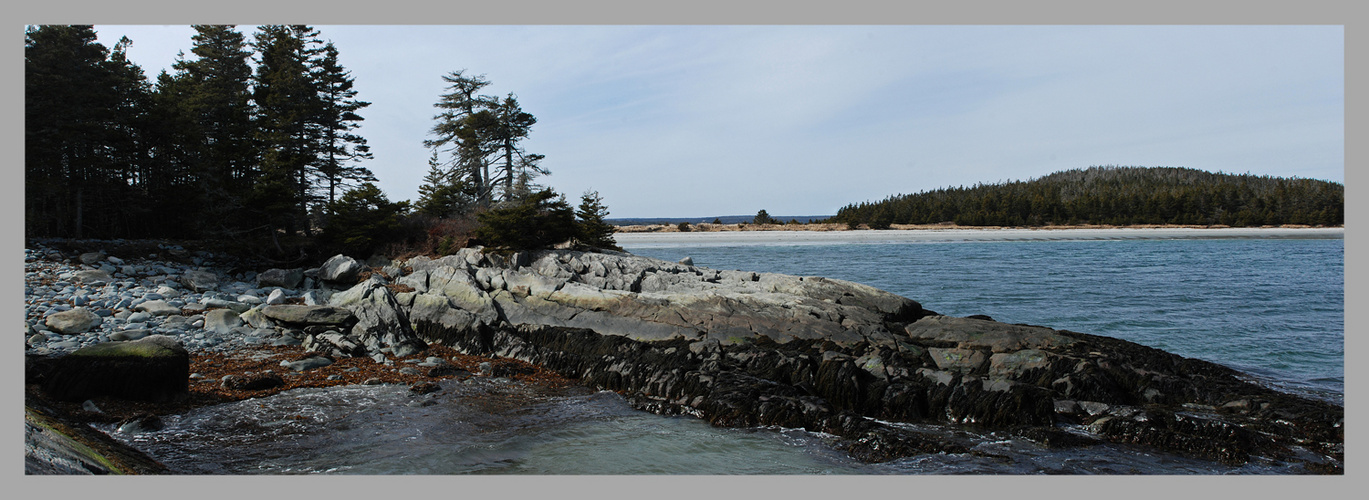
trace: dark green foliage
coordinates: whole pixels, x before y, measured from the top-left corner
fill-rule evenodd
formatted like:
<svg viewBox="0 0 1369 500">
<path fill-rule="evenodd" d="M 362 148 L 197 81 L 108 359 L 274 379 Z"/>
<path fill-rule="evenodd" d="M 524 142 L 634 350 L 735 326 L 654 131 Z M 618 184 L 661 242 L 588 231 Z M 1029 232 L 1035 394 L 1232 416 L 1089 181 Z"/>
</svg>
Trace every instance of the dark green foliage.
<svg viewBox="0 0 1369 500">
<path fill-rule="evenodd" d="M 677 230 L 681 232 L 690 232 L 691 230 L 690 224 L 687 222 L 680 222 L 677 226 Z"/>
<path fill-rule="evenodd" d="M 720 219 L 715 217 L 715 218 L 712 222 L 712 224 L 721 225 L 722 223 Z"/>
<path fill-rule="evenodd" d="M 753 219 L 753 224 L 780 224 L 781 222 L 769 215 L 766 210 L 762 209 L 757 214 Z"/>
<path fill-rule="evenodd" d="M 549 188 L 534 193 L 525 200 L 506 208 L 496 208 L 476 215 L 481 225 L 475 232 L 476 237 L 487 246 L 504 249 L 518 250 L 547 248 L 576 236 L 578 232 L 573 210 L 564 198 Z"/>
<path fill-rule="evenodd" d="M 344 194 L 327 208 L 331 212 L 320 239 L 324 246 L 348 255 L 364 257 L 371 255 L 381 249 L 385 244 L 402 239 L 406 236 L 404 217 L 409 211 L 408 201 L 391 203 L 374 184 L 368 182 Z"/>
<path fill-rule="evenodd" d="M 140 68 L 124 57 L 128 39 L 121 40 L 111 52 L 98 42 L 91 26 L 39 26 L 25 29 L 25 231 L 31 235 L 82 237 L 110 237 L 145 228 L 140 208 L 146 199 L 139 185 L 149 163 L 140 142 L 144 141 L 151 90 Z"/>
<path fill-rule="evenodd" d="M 453 183 L 465 183 L 475 194 L 475 208 L 492 207 L 497 190 L 503 203 L 515 202 L 538 191 L 531 179 L 550 173 L 539 165 L 542 155 L 526 153 L 519 143 L 527 138 L 537 118 L 523 110 L 512 93 L 502 99 L 477 93 L 490 83 L 483 75 L 467 77 L 462 70 L 443 76 L 443 80 L 451 84 L 434 106 L 445 111 L 433 117 L 436 122 L 430 131 L 434 138 L 424 141 L 425 146 L 433 149 L 435 155 L 440 152 L 450 158 L 440 163 Z"/>
<path fill-rule="evenodd" d="M 933 224 L 948 222 L 969 226 L 1023 226 L 1097 224 L 1117 225 L 1163 224 L 1250 226 L 1287 224 L 1344 225 L 1344 186 L 1339 183 L 1307 179 L 1213 173 L 1187 168 L 1093 167 L 1055 173 L 1038 179 L 972 187 L 945 188 L 911 195 L 894 195 L 882 201 L 845 206 L 829 222 L 843 222 L 853 228 L 863 223 L 874 229 L 889 224 Z"/>
<path fill-rule="evenodd" d="M 250 206 L 274 229 L 284 229 L 287 235 L 303 227 L 309 199 L 309 172 L 319 149 L 314 121 L 322 106 L 309 70 L 310 61 L 316 54 L 317 32 L 306 26 L 267 25 L 259 28 L 254 46 L 259 54 L 254 90 L 258 119 L 257 137 L 263 148 L 261 160 L 261 178 L 255 187 Z"/>
<path fill-rule="evenodd" d="M 437 152 L 433 151 L 432 156 L 429 161 L 429 170 L 419 188 L 419 198 L 415 206 L 419 213 L 438 218 L 451 218 L 468 212 L 474 206 L 476 194 L 472 185 L 465 181 L 454 179 L 451 171 L 440 168 Z"/>
<path fill-rule="evenodd" d="M 577 237 L 581 243 L 592 247 L 616 250 L 621 250 L 613 237 L 616 228 L 605 221 L 609 213 L 598 193 L 594 191 L 586 191 L 582 196 L 582 200 L 576 212 L 578 218 L 577 229 Z"/>
<path fill-rule="evenodd" d="M 179 58 L 174 64 L 175 75 L 159 75 L 157 92 L 159 132 L 155 134 L 160 142 L 153 150 L 172 153 L 156 155 L 164 161 L 157 167 L 163 171 L 156 179 L 179 193 L 167 199 L 178 202 L 178 209 L 157 211 L 188 214 L 201 237 L 229 237 L 239 228 L 249 227 L 258 221 L 245 215 L 246 199 L 257 177 L 258 155 L 250 87 L 251 69 L 247 62 L 251 55 L 243 35 L 230 26 L 196 25 L 192 59 Z"/>
</svg>

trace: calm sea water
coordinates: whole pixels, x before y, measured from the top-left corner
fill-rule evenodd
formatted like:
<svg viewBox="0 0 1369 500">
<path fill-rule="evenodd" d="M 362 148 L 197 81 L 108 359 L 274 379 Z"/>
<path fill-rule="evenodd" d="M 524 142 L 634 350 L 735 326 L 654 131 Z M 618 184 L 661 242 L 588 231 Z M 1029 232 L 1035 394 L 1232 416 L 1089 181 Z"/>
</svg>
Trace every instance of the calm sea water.
<svg viewBox="0 0 1369 500">
<path fill-rule="evenodd" d="M 911 430 L 938 434 L 1007 460 L 973 455 L 926 454 L 881 464 L 861 464 L 832 447 L 832 436 L 782 428 L 717 429 L 691 417 L 664 417 L 632 410 L 617 394 L 580 388 L 551 394 L 501 379 L 473 379 L 467 382 L 444 381 L 440 393 L 414 397 L 403 386 L 362 386 L 292 391 L 269 397 L 206 408 L 167 418 L 165 430 L 138 435 L 105 429 L 181 472 L 204 474 L 1235 474 L 1290 473 L 1289 466 L 1258 459 L 1238 468 L 1116 444 L 1070 450 L 1048 450 L 1027 441 L 965 427 L 910 425 Z M 833 277 L 869 284 L 918 300 L 926 308 L 948 315 L 986 314 L 1002 321 L 1034 324 L 1117 337 L 1242 369 L 1262 382 L 1337 402 L 1343 399 L 1343 240 L 1252 239 L 1232 240 L 1166 240 L 900 243 L 684 246 L 660 244 L 627 246 L 634 253 L 673 261 L 688 256 L 699 266 Z"/>
</svg>

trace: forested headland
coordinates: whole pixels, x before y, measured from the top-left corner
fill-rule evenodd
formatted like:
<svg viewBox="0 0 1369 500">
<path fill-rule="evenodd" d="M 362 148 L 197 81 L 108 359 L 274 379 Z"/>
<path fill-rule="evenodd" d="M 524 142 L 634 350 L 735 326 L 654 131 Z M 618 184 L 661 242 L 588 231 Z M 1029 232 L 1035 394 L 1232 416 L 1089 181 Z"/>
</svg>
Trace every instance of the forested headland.
<svg viewBox="0 0 1369 500">
<path fill-rule="evenodd" d="M 1205 172 L 1191 168 L 1096 166 L 1085 169 L 1066 170 L 1032 180 L 939 189 L 912 194 L 893 195 L 881 201 L 847 205 L 827 222 L 845 223 L 852 227 L 888 228 L 892 224 L 935 224 L 949 222 L 962 226 L 1030 226 L 1094 224 L 1119 226 L 1148 224 L 1251 226 L 1295 224 L 1302 225 L 1336 226 L 1344 224 L 1344 184 L 1319 180 Z"/>
<path fill-rule="evenodd" d="M 490 81 L 460 70 L 439 76 L 450 85 L 434 104 L 433 125 L 428 137 L 414 137 L 433 152 L 417 201 L 390 201 L 376 185 L 376 175 L 366 166 L 373 154 L 358 130 L 369 103 L 358 99 L 351 73 L 340 64 L 338 48 L 312 27 L 301 25 L 260 25 L 250 37 L 228 25 L 196 25 L 190 54 L 181 53 L 171 68 L 151 79 L 126 55 L 132 40 L 123 38 L 109 48 L 99 42 L 92 26 L 26 26 L 25 49 L 25 237 L 166 239 L 211 241 L 225 251 L 243 250 L 267 260 L 317 260 L 341 251 L 364 258 L 377 251 L 392 254 L 449 253 L 472 243 L 509 248 L 547 246 L 573 239 L 584 245 L 613 248 L 612 227 L 601 221 L 609 213 L 596 192 L 585 192 L 578 211 L 551 189 L 533 182 L 547 173 L 542 155 L 526 152 L 522 146 L 537 119 L 521 109 L 516 95 L 490 96 L 479 93 Z"/>
</svg>

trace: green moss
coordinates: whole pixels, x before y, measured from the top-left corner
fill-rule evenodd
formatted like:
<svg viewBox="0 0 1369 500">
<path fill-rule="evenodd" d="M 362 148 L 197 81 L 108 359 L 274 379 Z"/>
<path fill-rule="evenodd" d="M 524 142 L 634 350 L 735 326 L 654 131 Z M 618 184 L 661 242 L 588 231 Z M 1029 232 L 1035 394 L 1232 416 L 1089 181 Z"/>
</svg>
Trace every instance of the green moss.
<svg viewBox="0 0 1369 500">
<path fill-rule="evenodd" d="M 120 357 L 128 357 L 151 358 L 172 356 L 177 355 L 174 351 L 163 346 L 148 342 L 108 342 L 86 347 L 73 352 L 69 356 L 99 357 L 103 358 Z"/>
<path fill-rule="evenodd" d="M 71 451 L 92 462 L 96 463 L 112 474 L 125 475 L 127 471 L 74 436 L 66 426 L 48 418 L 44 415 L 26 407 L 26 420 L 36 426 L 40 427 L 60 441 Z"/>
</svg>

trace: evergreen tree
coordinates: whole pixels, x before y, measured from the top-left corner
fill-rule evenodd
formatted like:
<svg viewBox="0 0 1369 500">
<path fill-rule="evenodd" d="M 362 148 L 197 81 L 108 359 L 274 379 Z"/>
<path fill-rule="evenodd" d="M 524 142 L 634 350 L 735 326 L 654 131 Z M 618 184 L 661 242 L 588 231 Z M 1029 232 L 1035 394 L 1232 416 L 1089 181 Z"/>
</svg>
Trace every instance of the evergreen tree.
<svg viewBox="0 0 1369 500">
<path fill-rule="evenodd" d="M 229 236 L 236 230 L 253 222 L 243 216 L 244 203 L 258 174 L 258 159 L 250 84 L 252 75 L 248 60 L 251 56 L 244 37 L 231 26 L 217 25 L 196 25 L 192 51 L 195 59 L 178 58 L 172 67 L 178 72 L 172 77 L 159 78 L 158 89 L 164 119 L 174 119 L 176 129 L 163 128 L 162 133 L 178 136 L 175 147 L 180 148 L 174 161 L 182 164 L 170 167 L 180 173 L 167 183 L 179 186 L 187 177 L 193 179 L 196 190 L 177 189 L 200 198 L 191 206 L 195 215 L 195 226 L 206 230 L 205 235 Z"/>
<path fill-rule="evenodd" d="M 578 219 L 578 226 L 577 237 L 581 243 L 592 247 L 621 250 L 616 244 L 614 237 L 615 227 L 605 221 L 609 213 L 606 206 L 602 204 L 602 199 L 597 191 L 586 191 L 582 195 L 580 204 L 576 212 Z M 687 224 L 683 223 L 682 227 L 687 228 Z"/>
<path fill-rule="evenodd" d="M 779 221 L 768 214 L 766 210 L 761 209 L 753 219 L 753 224 L 780 224 L 780 221 Z"/>
<path fill-rule="evenodd" d="M 476 191 L 476 206 L 482 208 L 488 207 L 492 200 L 494 183 L 490 180 L 489 165 L 486 156 L 489 152 L 484 141 L 476 132 L 494 121 L 489 109 L 497 104 L 494 98 L 476 94 L 490 83 L 483 75 L 466 76 L 463 69 L 443 76 L 443 80 L 449 83 L 448 92 L 441 95 L 434 107 L 444 110 L 433 118 L 436 122 L 429 133 L 435 138 L 423 141 L 425 146 L 446 154 L 450 158 L 441 164 L 449 170 L 453 179 L 466 182 Z"/>
<path fill-rule="evenodd" d="M 359 257 L 369 257 L 384 244 L 401 239 L 404 232 L 403 217 L 409 210 L 408 201 L 390 202 L 376 185 L 368 182 L 345 193 L 337 200 L 329 204 L 328 210 L 331 214 L 321 236 L 325 246 L 335 247 L 344 254 Z"/>
<path fill-rule="evenodd" d="M 519 143 L 529 135 L 531 128 L 536 122 L 536 118 L 522 110 L 513 94 L 510 94 L 493 109 L 494 121 L 489 132 L 481 135 L 494 147 L 488 149 L 495 151 L 495 162 L 503 163 L 503 172 L 501 176 L 503 183 L 503 201 L 513 201 L 521 194 L 514 189 L 515 181 L 526 187 L 531 184 L 531 179 L 539 175 L 546 175 L 548 172 L 539 166 L 542 155 L 527 155 Z M 525 189 L 524 194 L 529 191 Z"/>
<path fill-rule="evenodd" d="M 451 218 L 468 212 L 474 203 L 474 193 L 467 188 L 468 184 L 452 179 L 451 172 L 441 168 L 436 151 L 433 151 L 432 156 L 429 160 L 429 169 L 424 178 L 424 182 L 419 188 L 420 197 L 416 204 L 416 208 L 419 213 L 439 218 Z"/>
<path fill-rule="evenodd" d="M 496 208 L 476 214 L 481 226 L 474 232 L 477 238 L 490 247 L 515 250 L 528 250 L 546 248 L 563 242 L 577 235 L 577 227 L 574 217 L 574 212 L 564 198 L 550 189 L 545 189 L 514 205 L 504 208 Z"/>
<path fill-rule="evenodd" d="M 258 108 L 257 138 L 262 143 L 261 173 L 251 197 L 252 207 L 268 224 L 274 239 L 276 229 L 284 229 L 288 235 L 303 227 L 309 196 L 308 174 L 319 153 L 317 117 L 322 106 L 309 67 L 317 49 L 312 46 L 318 43 L 317 32 L 306 26 L 269 25 L 260 27 L 254 43 L 258 58 L 253 98 Z"/>
<path fill-rule="evenodd" d="M 134 186 L 147 178 L 142 129 L 151 91 L 141 70 L 123 56 L 129 40 L 121 40 L 112 53 L 97 41 L 92 26 L 29 26 L 25 33 L 25 228 L 30 235 L 85 237 L 107 237 L 132 234 L 135 213 L 142 200 Z"/>
<path fill-rule="evenodd" d="M 327 203 L 333 203 L 337 189 L 353 182 L 373 182 L 377 180 L 370 170 L 353 164 L 372 157 L 365 139 L 353 133 L 363 119 L 357 112 L 371 103 L 355 99 L 354 80 L 338 63 L 338 52 L 330 41 L 322 49 L 322 57 L 316 61 L 315 78 L 322 107 L 318 119 L 323 136 L 320 140 L 321 149 L 317 172 L 327 190 Z"/>
</svg>

